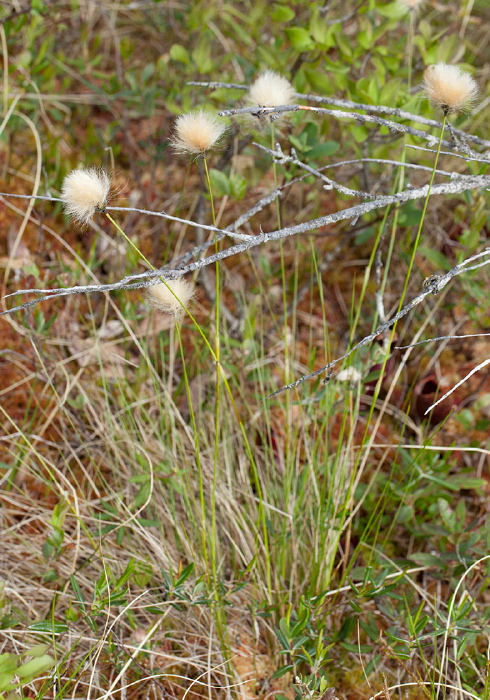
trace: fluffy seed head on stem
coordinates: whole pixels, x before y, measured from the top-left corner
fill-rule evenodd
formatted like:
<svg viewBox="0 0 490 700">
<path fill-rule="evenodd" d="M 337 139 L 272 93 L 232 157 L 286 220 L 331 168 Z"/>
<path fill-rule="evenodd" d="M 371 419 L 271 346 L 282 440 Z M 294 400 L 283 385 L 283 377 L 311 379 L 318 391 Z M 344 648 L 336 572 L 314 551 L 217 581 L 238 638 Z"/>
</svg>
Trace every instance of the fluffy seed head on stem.
<svg viewBox="0 0 490 700">
<path fill-rule="evenodd" d="M 184 310 L 183 306 L 187 307 L 188 304 L 194 295 L 194 285 L 183 278 L 179 278 L 174 280 L 169 280 L 164 283 L 162 282 L 148 288 L 146 292 L 147 301 L 149 305 L 165 313 L 171 314 L 178 320 L 182 317 Z"/>
<path fill-rule="evenodd" d="M 455 65 L 446 64 L 441 62 L 430 66 L 425 70 L 423 86 L 426 95 L 434 106 L 441 107 L 445 114 L 470 108 L 478 96 L 478 85 L 471 75 Z"/>
<path fill-rule="evenodd" d="M 171 144 L 174 150 L 183 153 L 202 155 L 217 144 L 226 130 L 226 125 L 219 120 L 219 118 L 208 113 L 203 110 L 196 110 L 180 116 L 176 120 L 174 134 L 171 140 Z"/>
<path fill-rule="evenodd" d="M 65 210 L 70 217 L 82 224 L 87 224 L 95 213 L 105 209 L 111 190 L 111 178 L 103 168 L 91 167 L 83 169 L 75 169 L 65 177 L 62 187 L 61 196 Z"/>
<path fill-rule="evenodd" d="M 295 93 L 295 90 L 289 81 L 278 73 L 271 70 L 264 70 L 250 87 L 248 97 L 251 102 L 263 107 L 273 107 L 291 104 Z"/>
</svg>

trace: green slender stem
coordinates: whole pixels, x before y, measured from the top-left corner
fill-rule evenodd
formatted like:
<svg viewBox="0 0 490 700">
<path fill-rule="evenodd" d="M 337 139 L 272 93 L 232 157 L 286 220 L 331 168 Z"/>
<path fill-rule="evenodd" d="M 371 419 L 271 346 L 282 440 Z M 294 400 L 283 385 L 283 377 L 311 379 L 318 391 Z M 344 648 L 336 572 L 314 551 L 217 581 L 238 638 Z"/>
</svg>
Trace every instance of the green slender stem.
<svg viewBox="0 0 490 700">
<path fill-rule="evenodd" d="M 435 176 L 446 122 L 447 116 L 445 112 L 440 134 L 438 147 L 425 201 L 413 249 L 408 271 L 405 280 L 404 287 L 400 301 L 398 311 L 402 308 L 406 294 L 416 254 L 420 240 L 431 191 Z M 360 443 L 361 448 L 362 448 L 369 437 L 369 431 L 372 424 L 371 421 L 375 406 L 376 400 L 381 389 L 381 385 L 389 355 L 388 350 L 384 356 L 380 372 L 379 378 L 374 389 L 373 398 L 368 416 L 366 422 L 366 427 Z M 357 472 L 361 459 L 362 449 L 360 449 L 357 456 L 353 470 L 353 474 Z M 391 328 L 390 341 L 387 348 L 390 348 L 392 343 L 397 323 Z"/>
<path fill-rule="evenodd" d="M 447 113 L 444 114 L 438 146 L 426 197 L 424 203 L 422 214 L 417 233 L 408 270 L 406 277 L 401 299 L 400 300 L 398 311 L 402 308 L 406 294 L 418 247 L 420 240 L 426 214 L 431 191 L 434 180 L 439 158 L 443 136 L 447 118 Z"/>
<path fill-rule="evenodd" d="M 164 278 L 160 278 L 162 283 L 164 283 L 169 291 L 180 304 L 187 315 L 202 337 L 214 360 L 217 361 L 215 353 L 211 345 L 199 324 L 192 314 L 175 293 Z M 105 214 L 109 220 L 113 223 L 116 228 L 136 251 L 152 271 L 156 271 L 156 269 L 148 260 L 134 243 L 127 235 L 113 218 L 106 211 Z"/>
<path fill-rule="evenodd" d="M 190 392 L 186 367 L 184 349 L 183 349 L 180 325 L 177 320 L 176 328 L 181 356 L 183 363 L 184 380 L 189 406 L 190 415 L 195 439 L 196 457 L 196 461 L 198 469 L 200 489 L 200 496 L 202 527 L 202 543 L 205 562 L 207 562 L 208 558 L 206 537 L 205 518 L 206 508 L 205 504 L 203 478 L 197 427 Z M 155 270 L 155 268 L 114 219 L 106 211 L 105 214 L 124 238 L 147 264 L 151 270 Z M 167 283 L 165 279 L 161 278 L 161 280 L 179 303 L 180 303 L 184 310 L 191 319 L 211 351 L 212 349 L 200 326 L 189 311 Z"/>
<path fill-rule="evenodd" d="M 203 157 L 204 167 L 210 199 L 213 225 L 216 227 L 216 218 L 215 214 L 214 201 L 213 197 L 211 183 L 207 163 L 205 155 Z"/>
<path fill-rule="evenodd" d="M 283 314 L 283 326 L 284 360 L 285 367 L 284 378 L 285 383 L 290 382 L 290 361 L 287 294 L 286 275 L 286 269 L 284 251 L 284 243 L 281 238 L 279 245 L 280 250 Z M 286 476 L 284 483 L 284 503 L 287 511 L 289 506 L 292 478 L 291 452 L 290 448 L 291 444 L 290 418 L 291 414 L 291 399 L 288 391 L 285 400 L 285 454 Z M 278 229 L 281 229 L 280 199 L 276 196 L 275 203 Z M 274 189 L 278 189 L 277 163 L 273 159 L 273 167 Z M 271 150 L 275 151 L 275 129 L 274 122 L 271 122 Z M 285 577 L 287 561 L 287 557 L 283 557 L 281 565 L 281 574 L 283 578 Z M 286 539 L 288 525 L 286 520 L 284 522 L 282 536 Z"/>
<path fill-rule="evenodd" d="M 217 491 L 219 456 L 220 424 L 221 386 L 219 367 L 220 357 L 220 268 L 218 260 L 215 265 L 215 339 L 216 373 L 215 383 L 216 389 L 215 412 L 214 416 L 215 420 L 213 462 L 212 492 L 211 499 L 211 561 L 215 600 L 218 604 L 217 611 L 218 634 L 222 635 L 222 603 L 218 588 L 217 551 L 218 538 L 217 527 Z M 216 226 L 216 218 L 210 177 L 206 159 L 204 155 L 204 167 L 211 206 L 212 220 L 213 225 Z M 219 250 L 219 244 L 215 233 L 214 238 L 216 254 Z"/>
<path fill-rule="evenodd" d="M 263 493 L 258 470 L 241 416 L 236 405 L 230 385 L 219 360 L 212 346 L 198 322 L 186 306 L 183 304 L 164 279 L 162 281 L 180 304 L 187 315 L 201 336 L 213 359 L 219 372 L 234 411 L 244 440 L 246 451 L 250 461 L 254 483 L 259 501 L 259 521 L 261 526 L 265 553 L 267 580 L 270 592 L 271 586 L 270 552 L 265 510 L 263 502 Z M 150 263 L 133 242 L 128 237 L 115 220 L 105 211 L 105 214 L 123 236 L 145 261 L 151 270 L 155 270 L 154 266 Z"/>
<path fill-rule="evenodd" d="M 204 485 L 203 473 L 200 450 L 199 437 L 187 372 L 184 349 L 183 347 L 180 323 L 177 321 L 175 325 L 177 334 L 180 352 L 183 363 L 183 368 L 184 382 L 189 408 L 189 414 L 192 427 L 195 449 L 196 463 L 198 472 L 201 515 L 201 541 L 206 569 L 208 569 L 208 553 L 206 525 L 206 509 Z"/>
<path fill-rule="evenodd" d="M 154 267 L 144 255 L 136 245 L 127 235 L 117 222 L 107 211 L 103 212 L 119 232 L 130 245 L 146 263 L 150 268 L 151 270 L 155 271 Z"/>
</svg>

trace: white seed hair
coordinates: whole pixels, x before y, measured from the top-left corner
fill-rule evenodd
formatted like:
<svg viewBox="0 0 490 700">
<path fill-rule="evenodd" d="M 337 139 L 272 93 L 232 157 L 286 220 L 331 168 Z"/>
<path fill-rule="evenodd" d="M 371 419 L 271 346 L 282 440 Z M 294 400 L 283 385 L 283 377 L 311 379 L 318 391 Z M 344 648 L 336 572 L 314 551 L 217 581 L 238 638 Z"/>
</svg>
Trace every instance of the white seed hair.
<svg viewBox="0 0 490 700">
<path fill-rule="evenodd" d="M 478 86 L 476 82 L 469 73 L 462 70 L 459 66 L 446 64 L 441 62 L 430 66 L 425 70 L 423 86 L 425 93 L 433 105 L 440 107 L 447 113 L 460 111 L 471 107 L 478 95 Z"/>
<path fill-rule="evenodd" d="M 358 383 L 362 380 L 362 376 L 358 369 L 357 370 L 354 366 L 350 366 L 345 369 L 340 371 L 336 376 L 336 380 L 340 382 Z"/>
<path fill-rule="evenodd" d="M 268 107 L 272 107 L 291 104 L 295 93 L 293 86 L 286 78 L 271 70 L 264 70 L 250 87 L 248 97 L 251 102 L 259 106 Z"/>
<path fill-rule="evenodd" d="M 195 290 L 193 284 L 183 278 L 179 278 L 174 280 L 169 280 L 149 287 L 146 292 L 146 298 L 149 305 L 165 313 L 173 315 L 178 321 L 184 313 L 184 307 L 186 307 L 194 295 Z"/>
<path fill-rule="evenodd" d="M 192 154 L 203 154 L 217 144 L 226 130 L 226 126 L 219 118 L 208 113 L 203 110 L 196 110 L 180 116 L 176 119 L 174 135 L 171 139 L 171 145 L 177 152 Z"/>
<path fill-rule="evenodd" d="M 103 210 L 107 204 L 111 188 L 111 179 L 108 173 L 102 168 L 92 167 L 74 170 L 65 177 L 62 187 L 61 196 L 66 213 L 76 221 L 82 224 L 88 223 L 97 210 Z"/>
</svg>

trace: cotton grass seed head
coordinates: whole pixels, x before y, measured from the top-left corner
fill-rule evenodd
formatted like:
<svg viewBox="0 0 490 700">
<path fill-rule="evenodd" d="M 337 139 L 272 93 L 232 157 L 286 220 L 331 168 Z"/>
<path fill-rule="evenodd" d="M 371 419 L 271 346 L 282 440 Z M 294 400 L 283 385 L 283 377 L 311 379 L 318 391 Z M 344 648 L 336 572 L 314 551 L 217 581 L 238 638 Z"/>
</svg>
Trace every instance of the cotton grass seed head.
<svg viewBox="0 0 490 700">
<path fill-rule="evenodd" d="M 250 101 L 258 106 L 267 107 L 272 107 L 291 104 L 295 93 L 294 88 L 288 80 L 279 74 L 271 70 L 264 70 L 250 87 L 248 96 Z"/>
<path fill-rule="evenodd" d="M 180 116 L 176 120 L 174 134 L 171 140 L 172 147 L 178 152 L 192 154 L 201 155 L 212 148 L 217 145 L 226 130 L 226 126 L 219 118 L 208 113 L 202 110 L 196 110 Z"/>
<path fill-rule="evenodd" d="M 77 169 L 68 174 L 63 181 L 61 196 L 65 210 L 70 217 L 82 224 L 87 224 L 95 213 L 105 209 L 111 189 L 111 179 L 108 173 L 102 168 L 91 167 L 84 169 Z"/>
<path fill-rule="evenodd" d="M 184 313 L 183 306 L 187 307 L 194 294 L 194 286 L 182 277 L 174 280 L 170 280 L 155 285 L 148 288 L 146 294 L 148 304 L 153 307 L 165 313 L 172 314 L 178 321 Z"/>
<path fill-rule="evenodd" d="M 439 63 L 430 66 L 425 70 L 423 86 L 426 95 L 434 106 L 441 107 L 445 114 L 470 108 L 478 96 L 478 87 L 476 81 L 466 72 L 457 66 L 443 63 Z"/>
</svg>

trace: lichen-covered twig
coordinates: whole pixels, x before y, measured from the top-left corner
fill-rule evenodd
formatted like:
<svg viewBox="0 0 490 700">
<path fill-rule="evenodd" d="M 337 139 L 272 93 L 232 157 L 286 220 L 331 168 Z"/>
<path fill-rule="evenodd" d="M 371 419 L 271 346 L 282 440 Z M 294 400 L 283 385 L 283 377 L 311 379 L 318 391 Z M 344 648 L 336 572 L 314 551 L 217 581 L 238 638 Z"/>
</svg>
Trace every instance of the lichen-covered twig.
<svg viewBox="0 0 490 700">
<path fill-rule="evenodd" d="M 442 128 L 442 123 L 436 120 L 424 117 L 420 115 L 408 112 L 404 110 L 384 105 L 373 105 L 329 97 L 310 94 L 295 93 L 295 98 L 319 104 L 330 104 L 345 109 L 359 109 L 371 114 L 385 114 L 417 123 L 433 127 L 439 130 Z M 213 89 L 221 88 L 230 89 L 248 90 L 249 86 L 245 85 L 220 82 L 204 82 L 192 81 L 187 84 L 203 87 L 207 87 Z M 470 141 L 485 147 L 490 148 L 490 141 L 464 131 L 453 127 L 453 132 L 466 141 Z"/>
<path fill-rule="evenodd" d="M 289 156 L 282 151 L 280 144 L 276 144 L 276 150 L 274 151 L 259 144 L 254 142 L 253 145 L 269 154 L 280 164 L 289 163 L 294 164 L 323 181 L 325 189 L 334 189 L 340 193 L 347 196 L 373 199 L 380 196 L 372 193 L 355 190 L 346 187 L 328 177 L 317 169 L 312 167 L 298 159 L 294 148 L 291 149 L 291 155 Z"/>
<path fill-rule="evenodd" d="M 285 105 L 273 107 L 249 107 L 224 110 L 219 112 L 219 116 L 234 116 L 242 114 L 249 114 L 259 118 L 263 116 L 273 117 L 288 112 L 307 111 L 330 116 L 337 119 L 344 119 L 353 120 L 363 123 L 373 123 L 379 126 L 388 128 L 390 132 L 397 132 L 414 136 L 424 140 L 434 146 L 439 143 L 439 139 L 433 135 L 418 129 L 373 115 L 369 115 L 339 110 L 332 110 L 328 109 L 302 105 Z M 455 147 L 454 143 L 443 139 L 440 143 L 448 148 Z"/>
<path fill-rule="evenodd" d="M 118 282 L 104 285 L 83 285 L 62 289 L 30 289 L 18 290 L 7 297 L 23 294 L 33 294 L 42 295 L 41 297 L 4 311 L 0 315 L 8 314 L 34 305 L 44 300 L 77 293 L 107 292 L 122 289 L 134 289 L 150 286 L 159 282 L 163 279 L 175 279 L 181 276 L 268 242 L 280 240 L 294 235 L 303 234 L 339 221 L 358 218 L 372 211 L 394 204 L 399 204 L 427 197 L 428 185 L 420 188 L 408 189 L 394 195 L 379 197 L 373 201 L 366 202 L 305 222 L 273 231 L 245 237 L 246 239 L 215 254 L 188 264 L 178 269 L 168 267 L 160 270 L 150 271 L 128 276 Z M 471 190 L 490 187 L 490 175 L 480 175 L 476 176 L 461 176 L 449 182 L 435 185 L 431 188 L 430 196 L 457 194 Z"/>
<path fill-rule="evenodd" d="M 244 241 L 251 237 L 246 234 L 241 234 L 231 229 L 221 229 L 211 225 L 200 224 L 191 220 L 184 219 L 162 212 L 147 210 L 131 207 L 118 207 L 106 206 L 103 211 L 115 211 L 128 213 L 130 212 L 139 213 L 144 215 L 160 217 L 172 221 L 193 227 L 207 230 L 213 233 L 217 233 L 223 237 L 231 237 L 232 239 Z M 0 192 L 0 196 L 24 199 L 28 200 L 33 199 L 54 202 L 63 202 L 62 198 L 37 195 L 25 195 Z M 239 224 L 234 227 L 238 228 Z"/>
<path fill-rule="evenodd" d="M 490 247 L 471 257 L 459 264 L 442 276 L 434 275 L 424 281 L 422 292 L 420 293 L 391 318 L 378 326 L 373 333 L 366 336 L 347 352 L 314 372 L 303 376 L 296 381 L 282 387 L 265 398 L 271 398 L 285 391 L 296 387 L 305 381 L 325 372 L 329 373 L 324 382 L 329 380 L 331 371 L 335 365 L 347 358 L 357 350 L 369 344 L 377 337 L 393 327 L 399 320 L 405 316 L 423 301 L 429 294 L 439 294 L 455 276 L 481 267 L 490 264 Z M 472 262 L 483 257 L 489 258 L 476 265 L 468 266 Z M 489 359 L 486 364 L 490 363 Z"/>
</svg>

